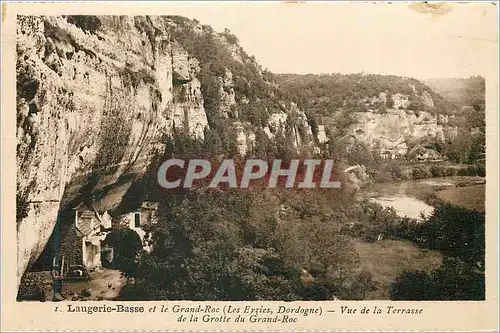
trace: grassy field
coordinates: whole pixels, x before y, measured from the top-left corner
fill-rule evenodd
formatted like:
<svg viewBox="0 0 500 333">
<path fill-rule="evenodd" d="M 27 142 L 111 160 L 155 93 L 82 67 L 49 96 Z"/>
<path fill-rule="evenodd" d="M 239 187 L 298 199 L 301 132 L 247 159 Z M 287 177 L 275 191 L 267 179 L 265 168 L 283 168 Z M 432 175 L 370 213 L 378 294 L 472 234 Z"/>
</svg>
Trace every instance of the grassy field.
<svg viewBox="0 0 500 333">
<path fill-rule="evenodd" d="M 367 294 L 366 299 L 371 300 L 389 299 L 389 282 L 401 274 L 405 271 L 423 270 L 428 272 L 440 266 L 442 259 L 440 252 L 418 248 L 409 241 L 397 240 L 383 240 L 373 243 L 369 243 L 359 240 L 355 240 L 354 244 L 359 255 L 362 268 L 372 273 L 374 281 L 378 284 L 378 290 Z"/>
<path fill-rule="evenodd" d="M 454 187 L 443 190 L 436 193 L 436 196 L 443 201 L 450 204 L 454 205 L 461 206 L 468 209 L 473 210 L 484 212 L 485 210 L 485 185 L 476 185 L 474 186 L 458 187 Z"/>
</svg>

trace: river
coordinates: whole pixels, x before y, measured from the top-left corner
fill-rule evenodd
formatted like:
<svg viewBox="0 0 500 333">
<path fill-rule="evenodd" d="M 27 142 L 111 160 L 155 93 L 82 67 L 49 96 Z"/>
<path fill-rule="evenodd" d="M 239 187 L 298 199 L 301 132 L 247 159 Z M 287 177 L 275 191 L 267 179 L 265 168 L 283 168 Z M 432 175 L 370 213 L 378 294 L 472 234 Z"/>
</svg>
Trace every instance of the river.
<svg viewBox="0 0 500 333">
<path fill-rule="evenodd" d="M 434 211 L 434 207 L 427 204 L 423 199 L 426 196 L 444 188 L 453 188 L 460 184 L 468 184 L 466 185 L 481 184 L 485 179 L 481 177 L 457 176 L 452 177 L 445 177 L 416 180 L 395 181 L 395 182 L 371 184 L 363 189 L 360 193 L 360 196 L 378 203 L 384 207 L 393 207 L 398 215 L 402 217 L 408 217 L 420 220 L 422 215 L 429 216 Z"/>
</svg>

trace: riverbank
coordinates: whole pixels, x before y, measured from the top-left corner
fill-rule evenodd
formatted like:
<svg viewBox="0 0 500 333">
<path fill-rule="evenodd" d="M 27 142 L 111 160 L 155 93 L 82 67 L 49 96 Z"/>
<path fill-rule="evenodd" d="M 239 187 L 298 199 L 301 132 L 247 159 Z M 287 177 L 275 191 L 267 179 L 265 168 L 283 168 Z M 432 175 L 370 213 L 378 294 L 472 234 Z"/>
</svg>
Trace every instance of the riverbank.
<svg viewBox="0 0 500 333">
<path fill-rule="evenodd" d="M 377 284 L 377 289 L 365 295 L 367 300 L 377 300 L 390 299 L 389 288 L 390 283 L 406 271 L 423 271 L 428 273 L 440 266 L 442 262 L 442 255 L 437 251 L 433 251 L 419 248 L 411 242 L 406 240 L 386 239 L 372 243 L 358 240 L 353 241 L 354 245 L 359 256 L 362 269 L 369 271 L 373 275 L 373 279 Z"/>
<path fill-rule="evenodd" d="M 459 187 L 455 187 L 449 188 L 436 192 L 436 197 L 444 203 L 448 203 L 452 205 L 459 206 L 464 208 L 481 212 L 485 212 L 485 194 L 486 190 L 485 185 L 472 185 L 474 186 Z"/>
<path fill-rule="evenodd" d="M 432 212 L 434 207 L 440 204 L 448 203 L 462 207 L 479 211 L 484 211 L 485 189 L 485 178 L 477 176 L 452 176 L 448 177 L 443 177 L 429 178 L 417 180 L 405 180 L 370 184 L 360 191 L 359 196 L 381 204 L 384 207 L 393 207 L 401 218 L 405 216 L 418 219 L 420 216 L 420 212 L 424 212 L 427 217 Z"/>
<path fill-rule="evenodd" d="M 378 164 L 376 171 L 372 172 L 371 176 L 376 183 L 382 183 L 405 180 L 415 180 L 442 177 L 473 176 L 485 177 L 485 166 L 478 164 L 456 164 L 445 162 L 419 162 L 397 161 L 385 161 Z"/>
<path fill-rule="evenodd" d="M 374 243 L 361 240 L 353 240 L 360 259 L 362 267 L 373 274 L 373 280 L 377 282 L 378 289 L 369 293 L 366 299 L 390 299 L 390 285 L 398 278 L 409 272 L 430 276 L 440 276 L 455 281 L 447 275 L 438 275 L 455 267 L 457 263 L 449 263 L 443 267 L 442 263 L 445 257 L 458 257 L 472 267 L 481 260 L 481 254 L 477 255 L 474 260 L 468 260 L 464 253 L 479 253 L 485 249 L 481 245 L 481 215 L 485 210 L 485 178 L 474 176 L 452 176 L 415 180 L 395 181 L 387 183 L 370 184 L 359 193 L 360 197 L 381 205 L 382 207 L 392 209 L 399 217 L 408 217 L 414 220 L 401 221 L 401 231 L 396 229 Z M 481 299 L 482 291 L 477 285 L 481 283 L 480 279 L 470 285 L 478 288 L 477 292 L 469 290 L 470 294 L 462 299 Z M 442 237 L 429 243 L 419 243 L 420 240 L 430 239 L 442 233 Z M 467 279 L 473 275 L 468 273 L 459 278 Z M 455 239 L 460 245 L 452 245 Z"/>
</svg>

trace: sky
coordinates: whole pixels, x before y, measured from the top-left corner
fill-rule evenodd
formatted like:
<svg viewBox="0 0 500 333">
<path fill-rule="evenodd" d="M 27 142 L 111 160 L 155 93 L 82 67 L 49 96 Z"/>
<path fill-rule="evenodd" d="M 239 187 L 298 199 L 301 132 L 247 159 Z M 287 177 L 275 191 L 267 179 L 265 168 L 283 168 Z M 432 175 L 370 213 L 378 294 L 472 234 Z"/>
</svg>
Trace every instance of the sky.
<svg viewBox="0 0 500 333">
<path fill-rule="evenodd" d="M 449 3 L 438 9 L 445 14 L 432 14 L 407 3 L 336 3 L 332 2 L 292 3 L 275 2 L 223 3 L 183 2 L 170 5 L 166 7 L 169 14 L 175 14 L 197 19 L 203 24 L 212 25 L 218 32 L 228 28 L 238 37 L 241 46 L 264 67 L 276 73 L 367 73 L 390 74 L 414 77 L 421 79 L 444 77 L 466 77 L 487 74 L 496 58 L 497 22 L 497 7 L 490 3 L 458 4 Z"/>
</svg>

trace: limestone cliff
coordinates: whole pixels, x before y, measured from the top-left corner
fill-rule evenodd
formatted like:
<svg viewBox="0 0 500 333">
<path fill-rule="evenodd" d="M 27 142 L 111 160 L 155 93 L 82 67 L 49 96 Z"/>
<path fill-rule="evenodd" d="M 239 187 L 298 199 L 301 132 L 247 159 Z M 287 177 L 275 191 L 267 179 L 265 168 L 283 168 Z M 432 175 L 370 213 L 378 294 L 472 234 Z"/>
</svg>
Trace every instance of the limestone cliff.
<svg viewBox="0 0 500 333">
<path fill-rule="evenodd" d="M 247 155 L 252 152 L 259 139 L 257 132 L 263 130 L 270 142 L 274 142 L 276 134 L 284 134 L 298 152 L 302 148 L 316 149 L 315 139 L 304 111 L 300 109 L 285 96 L 271 74 L 262 69 L 255 59 L 247 54 L 238 44 L 237 38 L 228 31 L 219 33 L 213 30 L 210 26 L 202 25 L 197 21 L 177 16 L 169 16 L 165 18 L 168 31 L 188 52 L 189 56 L 196 58 L 200 69 L 197 72 L 197 78 L 201 84 L 201 90 L 203 94 L 205 110 L 209 124 L 220 132 L 231 131 L 236 142 L 237 150 L 241 155 Z M 291 128 L 288 132 L 285 123 Z"/>
<path fill-rule="evenodd" d="M 207 123 L 199 81 L 195 77 L 198 70 L 196 61 L 190 58 L 184 50 L 169 37 L 162 19 L 155 17 L 89 17 L 85 16 L 47 17 L 19 16 L 17 30 L 17 178 L 18 278 L 35 261 L 42 251 L 55 225 L 59 211 L 69 205 L 79 201 L 91 200 L 99 211 L 106 211 L 117 205 L 133 180 L 144 172 L 157 151 L 162 150 L 162 136 L 170 132 L 173 125 L 184 126 L 194 135 L 202 137 Z"/>
<path fill-rule="evenodd" d="M 441 117 L 441 122 L 438 123 L 438 118 L 423 110 L 417 114 L 412 111 L 391 109 L 384 114 L 369 112 L 355 112 L 354 114 L 356 121 L 349 129 L 349 135 L 354 139 L 367 144 L 373 147 L 377 146 L 382 153 L 405 156 L 407 152 L 409 142 L 423 138 L 435 138 L 439 140 L 444 140 L 445 135 L 450 135 L 451 132 L 447 125 L 447 118 Z"/>
</svg>

